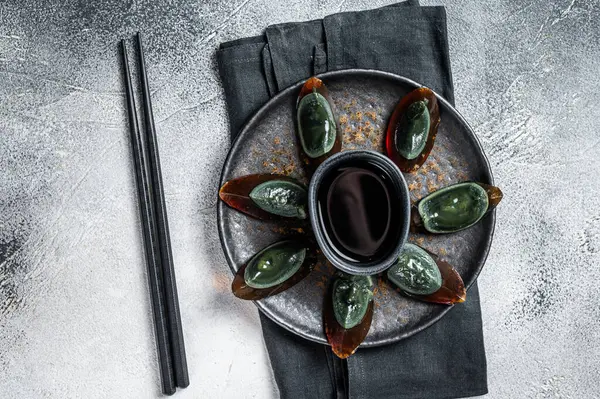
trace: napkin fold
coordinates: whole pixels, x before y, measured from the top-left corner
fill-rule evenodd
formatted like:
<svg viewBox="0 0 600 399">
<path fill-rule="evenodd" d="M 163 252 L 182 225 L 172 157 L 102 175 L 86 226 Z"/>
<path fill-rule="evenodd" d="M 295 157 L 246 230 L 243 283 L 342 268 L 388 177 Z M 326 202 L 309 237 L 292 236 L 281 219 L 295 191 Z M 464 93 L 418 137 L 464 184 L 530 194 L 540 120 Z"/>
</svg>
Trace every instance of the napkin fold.
<svg viewBox="0 0 600 399">
<path fill-rule="evenodd" d="M 413 0 L 374 10 L 338 13 L 315 21 L 278 24 L 267 27 L 264 35 L 223 43 L 216 55 L 225 93 L 233 140 L 249 117 L 273 96 L 290 85 L 322 72 L 353 68 L 376 69 L 402 75 L 428 86 L 453 103 L 454 99 L 448 48 L 445 7 L 420 7 L 417 1 Z M 265 343 L 281 398 L 306 399 L 322 398 L 383 399 L 389 398 L 412 399 L 455 398 L 487 394 L 487 376 L 478 288 L 474 283 L 470 288 L 466 303 L 456 305 L 439 321 L 427 329 L 397 343 L 375 348 L 360 349 L 346 361 L 334 356 L 329 347 L 305 340 L 284 329 L 260 313 Z"/>
</svg>

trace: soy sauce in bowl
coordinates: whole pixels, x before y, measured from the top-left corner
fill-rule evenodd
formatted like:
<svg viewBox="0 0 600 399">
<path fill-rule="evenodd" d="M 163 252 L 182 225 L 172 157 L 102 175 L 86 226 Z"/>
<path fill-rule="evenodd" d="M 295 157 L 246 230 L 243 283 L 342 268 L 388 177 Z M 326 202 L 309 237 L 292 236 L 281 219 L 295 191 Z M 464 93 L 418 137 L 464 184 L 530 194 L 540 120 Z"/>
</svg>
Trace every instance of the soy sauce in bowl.
<svg viewBox="0 0 600 399">
<path fill-rule="evenodd" d="M 351 263 L 373 263 L 385 258 L 397 245 L 402 233 L 402 224 L 398 222 L 401 217 L 400 208 L 394 201 L 398 201 L 398 191 L 389 173 L 377 163 L 368 161 L 359 161 L 337 167 L 329 171 L 323 178 L 317 192 L 318 219 L 324 236 L 337 256 Z"/>
</svg>

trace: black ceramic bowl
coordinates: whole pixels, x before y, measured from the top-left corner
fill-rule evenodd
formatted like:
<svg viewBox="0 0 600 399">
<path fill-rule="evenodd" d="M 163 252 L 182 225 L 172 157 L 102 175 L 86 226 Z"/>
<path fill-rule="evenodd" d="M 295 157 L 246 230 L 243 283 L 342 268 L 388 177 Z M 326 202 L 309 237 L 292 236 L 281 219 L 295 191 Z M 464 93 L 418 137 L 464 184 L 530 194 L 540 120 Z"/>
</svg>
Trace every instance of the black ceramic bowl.
<svg viewBox="0 0 600 399">
<path fill-rule="evenodd" d="M 344 272 L 355 275 L 373 275 L 384 271 L 395 263 L 407 239 L 410 219 L 410 200 L 408 188 L 404 178 L 400 170 L 389 158 L 375 151 L 361 150 L 341 152 L 329 158 L 320 165 L 315 172 L 309 185 L 308 204 L 311 224 L 318 244 L 326 258 L 337 268 Z M 398 223 L 399 239 L 378 259 L 367 262 L 352 262 L 343 257 L 335 250 L 327 237 L 323 223 L 319 220 L 318 199 L 319 191 L 327 177 L 336 170 L 342 167 L 365 163 L 371 163 L 382 169 L 390 179 L 392 191 L 391 206 L 395 207 L 397 218 L 390 223 Z"/>
</svg>

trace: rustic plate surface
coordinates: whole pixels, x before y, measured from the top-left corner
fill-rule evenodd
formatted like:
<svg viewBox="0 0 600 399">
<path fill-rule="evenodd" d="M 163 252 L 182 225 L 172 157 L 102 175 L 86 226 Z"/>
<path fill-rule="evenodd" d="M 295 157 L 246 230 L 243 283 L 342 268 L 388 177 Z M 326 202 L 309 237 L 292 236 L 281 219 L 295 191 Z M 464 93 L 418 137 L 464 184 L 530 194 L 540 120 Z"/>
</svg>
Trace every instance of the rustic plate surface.
<svg viewBox="0 0 600 399">
<path fill-rule="evenodd" d="M 421 85 L 397 75 L 372 70 L 347 70 L 326 73 L 319 76 L 328 87 L 336 116 L 344 133 L 343 149 L 369 149 L 384 152 L 384 136 L 388 120 L 395 106 L 404 95 Z M 233 144 L 223 168 L 221 184 L 230 179 L 253 173 L 282 173 L 306 182 L 306 174 L 299 160 L 294 121 L 296 98 L 303 83 L 299 83 L 274 97 L 250 119 Z M 439 188 L 466 180 L 493 183 L 490 167 L 481 147 L 472 130 L 456 110 L 445 100 L 439 96 L 441 122 L 434 147 L 427 161 L 416 173 L 405 174 L 413 202 Z M 279 325 L 307 339 L 326 344 L 322 321 L 323 297 L 330 277 L 334 271 L 323 262 L 306 279 L 283 293 L 255 302 L 260 310 Z M 377 346 L 401 340 L 429 326 L 439 319 L 449 310 L 448 306 L 425 303 L 402 296 L 380 278 L 375 297 L 375 312 L 371 329 L 362 346 Z M 493 235 L 495 216 L 493 212 L 472 228 L 454 234 L 434 236 L 410 233 L 408 241 L 416 243 L 438 254 L 456 268 L 468 287 L 475 281 L 486 259 Z M 262 248 L 291 234 L 297 234 L 298 230 L 272 222 L 263 222 L 252 219 L 236 211 L 219 201 L 217 210 L 220 238 L 227 261 L 234 272 Z M 307 224 L 302 230 L 310 234 L 310 228 Z"/>
</svg>

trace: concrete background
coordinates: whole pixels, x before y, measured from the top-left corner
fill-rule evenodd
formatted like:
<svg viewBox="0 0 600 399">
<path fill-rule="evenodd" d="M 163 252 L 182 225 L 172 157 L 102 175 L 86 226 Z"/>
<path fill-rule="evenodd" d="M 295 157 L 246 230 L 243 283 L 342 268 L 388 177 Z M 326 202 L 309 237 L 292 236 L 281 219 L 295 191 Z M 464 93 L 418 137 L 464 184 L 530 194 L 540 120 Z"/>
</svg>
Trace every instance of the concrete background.
<svg viewBox="0 0 600 399">
<path fill-rule="evenodd" d="M 230 275 L 221 252 L 216 229 L 215 204 L 219 172 L 228 148 L 228 124 L 213 52 L 221 41 L 259 34 L 268 24 L 319 18 L 338 11 L 374 8 L 390 2 L 378 0 L 204 1 L 195 0 L 127 1 L 115 0 L 73 1 L 3 0 L 0 4 L 0 398 L 27 397 L 155 397 L 159 391 L 149 299 L 117 46 L 117 41 L 141 29 L 146 35 L 147 60 L 157 122 L 192 386 L 176 395 L 180 397 L 235 398 L 266 398 L 277 397 L 254 306 L 229 295 Z M 473 126 L 485 148 L 505 197 L 497 212 L 498 222 L 494 244 L 480 280 L 491 398 L 600 398 L 600 307 L 598 301 L 600 246 L 600 138 L 597 134 L 600 90 L 600 4 L 599 0 L 465 1 L 446 1 L 457 107 Z"/>
</svg>

